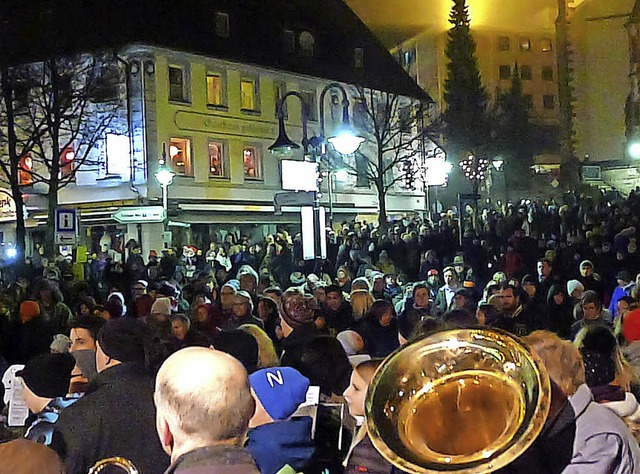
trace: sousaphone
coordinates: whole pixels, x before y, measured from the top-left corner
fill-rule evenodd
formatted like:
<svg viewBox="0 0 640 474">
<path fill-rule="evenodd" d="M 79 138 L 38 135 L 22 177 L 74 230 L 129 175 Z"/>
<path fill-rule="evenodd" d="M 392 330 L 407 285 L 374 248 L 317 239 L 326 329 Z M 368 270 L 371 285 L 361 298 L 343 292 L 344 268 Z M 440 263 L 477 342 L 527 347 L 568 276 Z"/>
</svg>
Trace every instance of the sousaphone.
<svg viewBox="0 0 640 474">
<path fill-rule="evenodd" d="M 446 472 L 483 473 L 492 472 L 507 465 L 524 452 L 535 440 L 542 430 L 549 411 L 551 390 L 549 378 L 539 359 L 528 351 L 520 340 L 506 332 L 492 329 L 460 329 L 439 332 L 401 348 L 389 356 L 376 371 L 367 393 L 365 405 L 367 429 L 374 446 L 392 464 L 407 472 L 425 474 Z"/>
<path fill-rule="evenodd" d="M 122 457 L 116 456 L 117 457 L 112 457 L 101 460 L 94 464 L 88 472 L 88 474 L 97 474 L 110 467 L 116 467 L 121 469 L 128 474 L 139 474 L 139 472 L 135 465 L 129 460 Z"/>
</svg>

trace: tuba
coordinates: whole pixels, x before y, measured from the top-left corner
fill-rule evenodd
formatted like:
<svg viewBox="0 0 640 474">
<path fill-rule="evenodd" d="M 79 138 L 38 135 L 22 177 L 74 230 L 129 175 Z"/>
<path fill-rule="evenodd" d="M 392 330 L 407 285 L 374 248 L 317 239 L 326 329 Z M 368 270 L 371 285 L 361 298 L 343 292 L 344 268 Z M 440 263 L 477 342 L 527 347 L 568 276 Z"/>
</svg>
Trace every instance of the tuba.
<svg viewBox="0 0 640 474">
<path fill-rule="evenodd" d="M 520 340 L 508 333 L 493 329 L 458 329 L 439 332 L 401 348 L 387 357 L 377 370 L 368 389 L 365 402 L 367 430 L 374 446 L 390 463 L 405 471 L 418 474 L 451 473 L 488 473 L 505 466 L 526 451 L 543 429 L 550 408 L 551 394 L 550 380 L 540 360 L 528 351 Z"/>
<path fill-rule="evenodd" d="M 90 468 L 87 474 L 97 474 L 107 468 L 112 466 L 121 468 L 128 474 L 139 474 L 139 472 L 135 465 L 130 461 L 122 457 L 111 457 L 99 461 Z"/>
</svg>

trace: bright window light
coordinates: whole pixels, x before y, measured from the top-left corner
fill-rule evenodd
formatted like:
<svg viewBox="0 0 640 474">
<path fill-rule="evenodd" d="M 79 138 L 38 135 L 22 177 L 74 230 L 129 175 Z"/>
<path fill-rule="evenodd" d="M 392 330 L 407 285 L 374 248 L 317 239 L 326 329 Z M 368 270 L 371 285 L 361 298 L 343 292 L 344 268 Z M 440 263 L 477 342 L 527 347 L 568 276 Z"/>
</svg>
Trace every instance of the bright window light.
<svg viewBox="0 0 640 474">
<path fill-rule="evenodd" d="M 106 136 L 107 174 L 114 175 L 120 175 L 123 180 L 129 178 L 130 172 L 130 142 L 128 136 L 124 135 L 108 134 Z"/>
</svg>

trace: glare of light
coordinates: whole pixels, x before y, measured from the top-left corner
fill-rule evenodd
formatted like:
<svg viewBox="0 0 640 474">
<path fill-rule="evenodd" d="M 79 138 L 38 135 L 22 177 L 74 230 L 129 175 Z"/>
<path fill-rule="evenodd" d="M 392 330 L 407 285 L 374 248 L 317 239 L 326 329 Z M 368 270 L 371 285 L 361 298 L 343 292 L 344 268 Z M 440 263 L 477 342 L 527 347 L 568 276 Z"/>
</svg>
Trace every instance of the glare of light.
<svg viewBox="0 0 640 474">
<path fill-rule="evenodd" d="M 173 179 L 175 175 L 175 173 L 168 169 L 164 168 L 155 173 L 155 176 L 158 182 L 163 186 L 167 186 L 171 184 Z"/>
<path fill-rule="evenodd" d="M 9 258 L 15 258 L 17 255 L 17 251 L 15 248 L 11 247 L 6 250 L 6 256 Z"/>
<path fill-rule="evenodd" d="M 169 149 L 169 153 L 171 158 L 172 158 L 179 154 L 180 152 L 179 148 L 177 146 L 173 145 L 171 145 Z"/>
<path fill-rule="evenodd" d="M 496 170 L 496 171 L 500 171 L 504 163 L 504 161 L 502 158 L 498 157 L 496 157 L 492 162 L 492 164 Z"/>
<path fill-rule="evenodd" d="M 634 159 L 640 159 L 640 142 L 636 141 L 635 141 L 630 144 L 629 143 L 628 150 L 629 156 Z"/>
<path fill-rule="evenodd" d="M 335 173 L 335 179 L 339 182 L 343 182 L 347 181 L 349 175 L 347 171 L 344 169 L 338 169 Z"/>
<path fill-rule="evenodd" d="M 342 131 L 337 135 L 328 139 L 328 140 L 340 154 L 344 155 L 348 155 L 353 153 L 358 150 L 360 146 L 365 140 L 363 137 L 357 136 L 351 132 L 347 131 Z"/>
</svg>

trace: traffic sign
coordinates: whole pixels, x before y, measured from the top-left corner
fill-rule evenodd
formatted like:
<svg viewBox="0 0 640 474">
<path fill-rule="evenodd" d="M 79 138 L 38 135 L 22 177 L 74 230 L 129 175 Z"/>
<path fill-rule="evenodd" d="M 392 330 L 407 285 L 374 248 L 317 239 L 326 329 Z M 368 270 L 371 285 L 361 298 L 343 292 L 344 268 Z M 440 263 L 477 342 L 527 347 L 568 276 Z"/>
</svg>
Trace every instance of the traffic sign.
<svg viewBox="0 0 640 474">
<path fill-rule="evenodd" d="M 112 214 L 112 218 L 118 222 L 123 224 L 130 223 L 160 223 L 164 221 L 166 217 L 166 214 L 162 206 L 146 206 L 142 207 L 132 207 L 120 208 L 119 210 Z"/>
<path fill-rule="evenodd" d="M 57 233 L 62 233 L 77 234 L 77 214 L 75 209 L 61 208 L 56 208 L 55 231 Z"/>
</svg>

